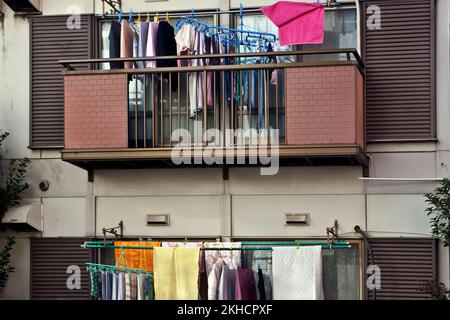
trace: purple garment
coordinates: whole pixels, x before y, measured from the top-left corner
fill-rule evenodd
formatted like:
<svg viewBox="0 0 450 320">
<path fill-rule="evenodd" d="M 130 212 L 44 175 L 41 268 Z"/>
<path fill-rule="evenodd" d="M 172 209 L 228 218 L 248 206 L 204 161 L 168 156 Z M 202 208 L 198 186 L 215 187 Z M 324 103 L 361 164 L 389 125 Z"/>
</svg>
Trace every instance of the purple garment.
<svg viewBox="0 0 450 320">
<path fill-rule="evenodd" d="M 204 251 L 200 252 L 199 273 L 198 281 L 199 295 L 199 300 L 208 300 L 208 278 L 206 269 L 205 256 Z"/>
<path fill-rule="evenodd" d="M 140 32 L 139 37 L 138 56 L 141 57 L 146 57 L 147 55 L 147 43 L 148 39 L 149 23 L 145 22 L 141 22 L 139 26 L 139 30 Z M 138 61 L 137 64 L 138 68 L 145 68 L 146 66 L 146 62 L 144 61 Z"/>
<path fill-rule="evenodd" d="M 236 278 L 236 300 L 257 300 L 256 288 L 253 270 L 251 269 L 246 269 L 238 268 Z"/>
<path fill-rule="evenodd" d="M 221 300 L 235 300 L 236 296 L 236 270 L 230 270 L 230 268 L 229 267 L 225 265 L 222 270 L 221 279 L 220 278 L 219 288 L 218 299 Z"/>
</svg>

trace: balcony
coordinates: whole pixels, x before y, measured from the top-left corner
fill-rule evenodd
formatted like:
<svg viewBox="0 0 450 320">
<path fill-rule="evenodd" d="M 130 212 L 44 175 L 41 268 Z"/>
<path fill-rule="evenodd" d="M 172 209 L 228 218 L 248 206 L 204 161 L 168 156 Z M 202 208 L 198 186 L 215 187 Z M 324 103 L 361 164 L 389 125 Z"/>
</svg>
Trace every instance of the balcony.
<svg viewBox="0 0 450 320">
<path fill-rule="evenodd" d="M 366 168 L 364 117 L 364 67 L 358 54 L 354 49 L 276 52 L 269 55 L 265 53 L 170 57 L 60 61 L 67 69 L 64 73 L 65 107 L 65 147 L 62 153 L 62 159 L 85 169 L 132 168 L 175 166 L 170 159 L 176 148 L 195 151 L 207 150 L 217 159 L 234 158 L 241 156 L 248 159 L 256 156 L 260 147 L 269 145 L 269 154 L 277 147 L 281 165 L 361 165 Z M 140 68 L 105 70 L 95 69 L 101 64 L 116 61 L 138 63 L 142 61 L 165 59 L 190 60 L 199 59 L 216 59 L 217 65 L 190 67 L 164 68 Z M 253 59 L 269 56 L 283 58 L 280 63 L 247 63 Z M 92 70 L 75 70 L 78 64 L 91 64 Z M 319 62 L 303 57 L 320 57 Z M 322 57 L 332 57 L 328 61 Z M 183 165 L 194 163 L 187 161 Z"/>
</svg>

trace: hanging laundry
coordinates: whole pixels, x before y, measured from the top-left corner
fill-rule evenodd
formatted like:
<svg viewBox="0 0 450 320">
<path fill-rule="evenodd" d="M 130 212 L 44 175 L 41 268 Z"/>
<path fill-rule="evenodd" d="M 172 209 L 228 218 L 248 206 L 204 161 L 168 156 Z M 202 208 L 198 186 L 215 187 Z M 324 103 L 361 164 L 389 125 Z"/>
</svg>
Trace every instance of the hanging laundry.
<svg viewBox="0 0 450 320">
<path fill-rule="evenodd" d="M 149 273 L 147 273 L 145 277 L 145 300 L 154 300 L 154 293 L 153 278 L 153 274 Z"/>
<path fill-rule="evenodd" d="M 115 252 L 115 258 L 118 263 L 119 268 L 121 266 L 137 269 L 141 269 L 147 272 L 153 272 L 153 250 L 131 249 L 123 249 L 123 255 L 121 258 L 122 249 L 116 247 Z M 135 247 L 133 246 L 144 247 L 160 247 L 160 242 L 129 241 L 117 241 L 113 244 L 119 247 L 124 246 L 128 246 Z"/>
<path fill-rule="evenodd" d="M 101 274 L 97 271 L 92 268 L 90 268 L 89 270 L 91 285 L 90 289 L 91 287 L 90 295 L 95 298 L 100 298 L 102 295 L 102 287 Z"/>
<path fill-rule="evenodd" d="M 206 79 L 207 84 L 206 84 L 207 106 L 208 107 L 212 107 L 213 105 L 213 72 L 207 72 Z M 214 53 L 213 42 L 212 38 L 209 36 L 205 36 L 205 54 L 207 55 L 212 54 Z M 213 65 L 213 60 L 208 58 L 209 59 L 205 59 L 205 64 L 206 66 Z"/>
<path fill-rule="evenodd" d="M 210 257 L 220 257 L 228 267 L 231 270 L 235 270 L 241 266 L 241 250 L 216 250 L 218 251 L 210 250 L 206 250 L 205 255 L 206 267 L 209 274 L 210 266 L 208 262 Z M 206 242 L 203 247 L 210 248 L 241 248 L 241 242 Z"/>
<path fill-rule="evenodd" d="M 300 44 L 319 44 L 323 43 L 324 33 L 324 23 L 325 13 L 324 6 L 320 3 L 307 3 L 287 1 L 280 1 L 270 6 L 262 7 L 261 10 L 279 29 L 280 46 Z"/>
<path fill-rule="evenodd" d="M 235 300 L 257 300 L 256 293 L 256 289 L 255 282 L 254 273 L 252 269 L 246 269 L 238 268 L 236 276 L 236 291 Z"/>
<path fill-rule="evenodd" d="M 146 56 L 149 57 L 155 57 L 156 55 L 156 48 L 157 32 L 159 24 L 156 22 L 149 22 L 147 39 L 146 52 Z M 157 67 L 156 66 L 156 61 L 147 61 L 146 63 L 146 67 L 153 68 Z"/>
<path fill-rule="evenodd" d="M 122 19 L 121 24 L 121 38 L 120 45 L 121 43 L 120 56 L 122 58 L 129 58 L 133 57 L 133 50 L 134 32 L 128 21 Z M 124 64 L 124 68 L 130 69 L 134 67 L 132 62 L 125 62 Z"/>
<path fill-rule="evenodd" d="M 208 300 L 208 278 L 206 268 L 204 251 L 200 252 L 199 270 L 198 283 L 198 287 L 199 291 L 198 300 Z"/>
<path fill-rule="evenodd" d="M 207 265 L 207 270 L 208 284 L 208 300 L 218 300 L 218 293 L 220 281 L 220 278 L 222 274 L 222 270 L 224 266 L 223 260 L 217 255 L 211 255 L 207 258 L 208 260 Z"/>
<path fill-rule="evenodd" d="M 127 272 L 125 274 L 125 300 L 131 300 L 132 296 L 131 281 L 131 273 Z"/>
<path fill-rule="evenodd" d="M 230 270 L 229 268 L 225 267 L 222 270 L 221 276 L 219 281 L 218 294 L 218 300 L 234 300 L 236 296 L 236 277 L 237 271 L 235 270 Z"/>
<path fill-rule="evenodd" d="M 201 242 L 162 242 L 161 245 L 161 247 L 173 247 L 190 248 L 199 248 L 203 245 L 202 244 Z"/>
<path fill-rule="evenodd" d="M 138 53 L 138 57 L 146 57 L 147 55 L 147 46 L 149 27 L 149 23 L 145 21 L 139 24 L 139 40 Z M 145 68 L 146 66 L 146 62 L 144 61 L 138 61 L 137 63 L 137 67 L 140 68 Z"/>
<path fill-rule="evenodd" d="M 257 300 L 267 300 L 266 297 L 266 293 L 264 276 L 262 271 L 261 268 L 258 268 L 258 285 L 259 299 Z"/>
<path fill-rule="evenodd" d="M 158 27 L 156 39 L 156 56 L 177 56 L 177 45 L 175 39 L 174 28 L 166 21 L 160 21 Z M 176 67 L 178 62 L 174 59 L 169 60 L 158 60 L 156 64 L 157 67 Z M 172 91 L 176 91 L 178 88 L 178 83 L 177 74 L 173 73 L 171 77 L 171 87 Z M 164 74 L 165 79 L 169 78 L 168 74 Z"/>
<path fill-rule="evenodd" d="M 272 252 L 265 250 L 254 250 L 250 251 L 244 251 L 242 257 L 243 260 L 242 265 L 243 268 L 251 268 L 256 276 L 258 280 L 258 300 L 262 300 L 262 288 L 259 288 L 260 283 L 264 283 L 264 291 L 266 300 L 272 300 Z M 251 246 L 254 247 L 266 248 L 268 247 L 262 246 Z M 262 282 L 260 279 L 260 272 L 262 275 Z"/>
<path fill-rule="evenodd" d="M 105 271 L 101 271 L 101 276 L 102 292 L 102 296 L 101 294 L 102 300 L 107 300 L 107 288 L 106 277 L 106 273 Z"/>
<path fill-rule="evenodd" d="M 218 251 L 208 250 L 205 253 L 205 262 L 208 280 L 208 300 L 218 300 L 219 288 L 222 272 L 222 268 L 227 268 L 230 270 L 236 270 L 241 264 L 241 255 L 240 251 L 216 250 Z M 241 248 L 241 242 L 210 242 L 203 245 L 207 248 Z"/>
<path fill-rule="evenodd" d="M 206 44 L 205 35 L 200 32 L 196 32 L 194 26 L 185 23 L 176 35 L 177 49 L 177 55 L 204 55 L 206 52 Z M 206 80 L 203 72 L 191 72 L 189 75 L 189 100 L 190 118 L 193 119 L 197 113 L 201 113 L 203 111 L 204 103 L 204 83 Z M 179 66 L 188 66 L 199 67 L 205 65 L 205 61 L 202 59 L 198 59 L 188 60 L 180 59 L 178 63 Z"/>
<path fill-rule="evenodd" d="M 131 285 L 130 299 L 133 300 L 137 300 L 137 274 L 135 273 L 131 273 L 131 278 L 130 283 L 131 281 L 130 287 Z"/>
<path fill-rule="evenodd" d="M 137 300 L 145 300 L 145 275 L 139 273 L 137 276 Z"/>
<path fill-rule="evenodd" d="M 112 300 L 112 296 L 113 282 L 113 274 L 110 272 L 106 272 L 106 300 Z"/>
<path fill-rule="evenodd" d="M 108 37 L 109 41 L 109 57 L 112 58 L 120 58 L 121 56 L 121 26 L 118 22 L 118 21 L 113 20 L 111 24 L 110 32 Z M 123 62 L 110 62 L 110 69 L 122 69 L 124 65 Z"/>
<path fill-rule="evenodd" d="M 182 300 L 198 300 L 198 285 L 199 263 L 199 258 L 200 248 L 189 248 L 175 248 L 175 269 L 176 279 L 177 299 Z"/>
<path fill-rule="evenodd" d="M 160 247 L 154 249 L 154 278 L 155 300 L 196 300 L 198 297 L 198 289 L 197 285 L 198 281 L 199 265 L 199 248 L 190 248 Z"/>
<path fill-rule="evenodd" d="M 136 31 L 133 27 L 133 57 L 135 58 L 139 57 L 139 51 L 140 35 L 137 30 Z M 137 68 L 139 64 L 137 63 L 139 62 L 133 62 L 133 68 Z"/>
<path fill-rule="evenodd" d="M 112 275 L 113 275 L 112 292 L 112 300 L 118 300 L 118 284 L 119 276 L 118 274 L 114 272 Z"/>
<path fill-rule="evenodd" d="M 322 273 L 322 250 L 321 246 L 306 246 L 304 247 L 274 247 L 272 255 L 273 259 L 272 263 L 273 273 L 273 299 L 278 300 L 323 300 Z"/>
<path fill-rule="evenodd" d="M 118 287 L 117 300 L 126 300 L 126 289 L 125 278 L 125 274 L 124 272 L 120 272 L 118 275 Z"/>
<path fill-rule="evenodd" d="M 175 37 L 177 46 L 177 55 L 189 55 L 193 54 L 194 50 L 195 42 L 195 29 L 192 25 L 188 24 L 184 24 L 178 32 Z M 185 65 L 180 64 L 190 60 L 179 60 L 179 66 L 184 66 L 191 65 L 189 62 Z"/>
</svg>

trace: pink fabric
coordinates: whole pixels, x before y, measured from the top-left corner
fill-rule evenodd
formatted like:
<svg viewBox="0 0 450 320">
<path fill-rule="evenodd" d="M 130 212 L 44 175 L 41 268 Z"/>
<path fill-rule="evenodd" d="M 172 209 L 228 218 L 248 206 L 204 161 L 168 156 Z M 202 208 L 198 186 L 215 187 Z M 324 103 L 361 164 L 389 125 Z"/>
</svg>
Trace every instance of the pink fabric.
<svg viewBox="0 0 450 320">
<path fill-rule="evenodd" d="M 318 44 L 323 43 L 324 31 L 324 23 L 325 11 L 323 5 L 319 3 L 308 3 L 285 1 L 280 1 L 272 5 L 261 8 L 262 12 L 279 28 L 280 45 L 282 46 L 298 44 Z"/>
</svg>

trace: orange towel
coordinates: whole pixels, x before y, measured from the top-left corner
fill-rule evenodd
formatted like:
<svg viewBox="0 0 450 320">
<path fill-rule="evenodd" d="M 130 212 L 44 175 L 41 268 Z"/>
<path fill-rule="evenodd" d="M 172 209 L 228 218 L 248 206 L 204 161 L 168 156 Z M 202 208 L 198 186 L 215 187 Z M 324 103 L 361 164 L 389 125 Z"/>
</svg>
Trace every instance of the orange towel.
<svg viewBox="0 0 450 320">
<path fill-rule="evenodd" d="M 122 266 L 130 268 L 135 268 L 142 269 L 148 272 L 153 272 L 153 250 L 137 249 L 124 249 L 124 255 L 120 259 L 118 266 Z M 151 247 L 159 247 L 161 242 L 147 242 L 137 241 L 133 242 L 129 241 L 117 241 L 113 244 L 116 246 L 128 246 Z M 115 258 L 117 262 L 123 249 L 117 248 L 115 250 Z"/>
</svg>

